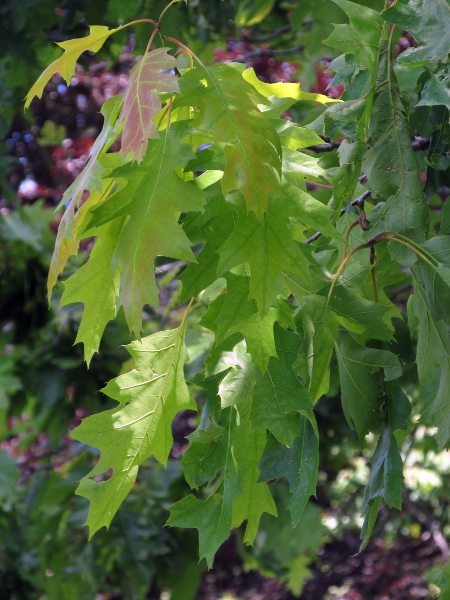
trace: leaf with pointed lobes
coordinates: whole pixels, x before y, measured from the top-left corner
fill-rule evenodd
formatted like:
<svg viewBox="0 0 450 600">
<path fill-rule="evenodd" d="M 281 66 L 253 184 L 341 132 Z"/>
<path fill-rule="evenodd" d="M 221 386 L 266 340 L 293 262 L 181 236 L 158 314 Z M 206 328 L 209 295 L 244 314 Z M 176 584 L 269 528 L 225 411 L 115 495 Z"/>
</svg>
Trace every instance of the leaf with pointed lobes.
<svg viewBox="0 0 450 600">
<path fill-rule="evenodd" d="M 424 64 L 437 61 L 448 62 L 448 56 L 450 52 L 450 32 L 448 27 L 450 11 L 450 4 L 448 0 L 398 0 L 395 4 L 382 13 L 383 18 L 390 23 L 397 25 L 402 29 L 412 33 L 419 42 L 417 45 L 402 52 L 397 59 L 399 63 L 411 66 Z"/>
<path fill-rule="evenodd" d="M 249 418 L 250 402 L 247 400 L 247 406 L 239 406 L 240 422 L 235 432 L 233 447 L 233 453 L 239 467 L 241 476 L 242 493 L 234 499 L 233 510 L 232 527 L 239 527 L 243 522 L 247 521 L 244 537 L 244 543 L 249 545 L 253 544 L 258 530 L 260 519 L 264 513 L 277 517 L 277 509 L 268 484 L 259 480 L 259 470 L 258 466 L 267 441 L 267 435 L 265 431 L 261 430 L 252 431 L 251 422 Z"/>
<path fill-rule="evenodd" d="M 85 359 L 88 367 L 94 353 L 98 351 L 102 335 L 108 322 L 116 317 L 116 299 L 118 295 L 119 274 L 117 270 L 112 274 L 111 269 L 111 264 L 117 241 L 126 219 L 122 218 L 102 226 L 96 232 L 98 237 L 87 263 L 82 267 L 64 283 L 64 292 L 60 301 L 61 306 L 80 302 L 84 304 L 84 308 L 75 343 L 83 343 Z"/>
<path fill-rule="evenodd" d="M 216 336 L 216 343 L 219 344 L 233 334 L 242 333 L 246 341 L 247 351 L 263 373 L 266 369 L 270 358 L 276 356 L 273 328 L 276 321 L 280 320 L 284 322 L 289 321 L 289 316 L 284 309 L 282 300 L 278 302 L 276 307 L 271 307 L 264 317 L 259 313 L 255 301 L 249 299 L 249 276 L 243 268 L 238 275 L 231 273 L 226 274 L 227 286 L 226 294 L 221 294 L 210 306 L 208 311 L 201 321 L 202 325 L 215 332 Z"/>
<path fill-rule="evenodd" d="M 336 48 L 341 52 L 350 53 L 355 55 L 358 62 L 362 63 L 372 74 L 372 80 L 374 83 L 378 57 L 378 51 L 384 23 L 382 18 L 378 12 L 372 9 L 347 0 L 333 0 L 347 15 L 349 19 L 349 24 L 344 24 L 334 25 L 334 30 L 330 37 L 325 41 L 326 44 Z"/>
<path fill-rule="evenodd" d="M 159 135 L 157 125 L 153 122 L 153 118 L 163 108 L 159 95 L 179 93 L 178 81 L 176 76 L 163 72 L 173 70 L 177 64 L 176 59 L 167 53 L 171 49 L 162 47 L 155 49 L 145 54 L 141 60 L 131 70 L 129 82 L 124 93 L 122 107 L 118 121 L 123 124 L 121 148 L 121 155 L 124 161 L 129 158 L 130 152 L 133 159 L 140 163 L 143 159 L 146 152 L 149 138 L 158 139 Z"/>
<path fill-rule="evenodd" d="M 252 390 L 252 405 L 250 418 L 253 429 L 267 429 L 283 444 L 290 447 L 298 435 L 300 424 L 300 412 L 305 411 L 310 411 L 313 407 L 312 399 L 307 389 L 294 372 L 293 365 L 299 353 L 301 345 L 301 339 L 297 334 L 285 330 L 280 325 L 275 324 L 275 342 L 278 358 L 271 358 L 267 370 L 264 374 L 256 372 L 256 383 Z"/>
<path fill-rule="evenodd" d="M 341 384 L 342 405 L 346 419 L 350 426 L 355 428 L 361 441 L 370 430 L 379 426 L 382 418 L 381 399 L 380 369 L 384 370 L 384 381 L 391 381 L 400 377 L 402 373 L 402 367 L 400 362 L 394 354 L 388 351 L 374 348 L 363 347 L 356 343 L 348 333 L 341 332 L 341 342 L 335 344 L 339 368 Z"/>
<path fill-rule="evenodd" d="M 338 336 L 338 326 L 327 306 L 326 298 L 313 294 L 304 297 L 304 290 L 300 290 L 301 306 L 300 316 L 302 320 L 304 333 L 303 347 L 297 363 L 314 403 L 328 391 L 330 378 L 330 365 L 333 352 L 333 340 Z"/>
<path fill-rule="evenodd" d="M 84 168 L 72 184 L 66 190 L 58 207 L 67 206 L 60 223 L 50 266 L 48 278 L 48 292 L 49 298 L 58 277 L 62 272 L 69 258 L 77 253 L 81 234 L 84 228 L 85 219 L 89 214 L 89 210 L 97 203 L 104 199 L 111 189 L 111 183 L 102 180 L 102 176 L 105 172 L 105 168 L 98 162 L 100 157 L 106 152 L 116 138 L 119 132 L 119 128 L 117 124 L 117 118 L 121 100 L 119 95 L 111 98 L 105 102 L 100 111 L 104 118 L 102 129 L 90 151 L 88 159 Z M 83 206 L 77 211 L 84 190 L 89 192 L 89 197 Z"/>
<path fill-rule="evenodd" d="M 187 261 L 195 261 L 190 242 L 179 223 L 181 212 L 198 211 L 202 209 L 204 200 L 202 192 L 192 182 L 183 182 L 176 172 L 177 167 L 187 162 L 192 156 L 192 150 L 182 142 L 189 129 L 189 123 L 182 121 L 172 124 L 158 140 L 151 140 L 147 153 L 140 168 L 128 163 L 110 173 L 118 182 L 127 182 L 119 190 L 93 211 L 92 226 L 98 226 L 124 216 L 129 217 L 118 238 L 112 262 L 113 272 L 118 266 L 120 271 L 119 303 L 123 306 L 129 329 L 139 336 L 142 325 L 142 309 L 145 304 L 158 305 L 158 290 L 154 274 L 154 261 L 157 256 L 164 256 Z"/>
<path fill-rule="evenodd" d="M 316 487 L 318 475 L 319 457 L 319 441 L 313 426 L 307 416 L 301 416 L 300 425 L 300 434 L 295 440 L 291 448 L 284 446 L 274 436 L 269 434 L 267 443 L 259 465 L 261 471 L 260 480 L 265 482 L 285 476 L 289 483 L 289 489 L 292 494 L 289 504 L 293 527 L 297 526 L 302 516 L 310 497 L 316 494 Z"/>
<path fill-rule="evenodd" d="M 120 94 L 105 101 L 100 111 L 104 119 L 102 129 L 95 141 L 89 153 L 87 161 L 82 171 L 70 186 L 66 190 L 57 208 L 59 208 L 67 204 L 67 202 L 73 202 L 78 206 L 84 191 L 100 190 L 102 186 L 101 175 L 105 172 L 105 168 L 98 163 L 98 159 L 108 150 L 119 134 L 120 130 L 120 125 L 118 118 L 122 98 Z"/>
<path fill-rule="evenodd" d="M 188 359 L 184 341 L 186 320 L 177 329 L 160 332 L 127 345 L 127 349 L 135 361 L 135 369 L 109 382 L 102 392 L 121 403 L 119 407 L 87 418 L 70 434 L 73 439 L 100 449 L 100 459 L 92 471 L 82 479 L 76 493 L 89 499 L 91 503 L 87 523 L 90 529 L 90 537 L 103 526 L 108 527 L 121 504 L 132 488 L 140 465 L 152 455 L 162 464 L 166 464 L 173 441 L 171 428 L 172 420 L 179 411 L 187 409 L 196 410 L 196 405 L 190 395 L 185 382 L 183 368 Z M 97 476 L 106 474 L 112 468 L 112 476 L 104 481 L 95 481 Z"/>
<path fill-rule="evenodd" d="M 426 281 L 420 280 L 418 271 L 414 270 L 413 274 L 414 280 L 414 294 L 408 302 L 408 321 L 412 329 L 416 323 L 418 331 L 417 356 L 416 358 L 419 380 L 422 385 L 438 374 L 438 387 L 434 396 L 422 413 L 421 418 L 422 422 L 438 428 L 436 439 L 440 451 L 448 446 L 450 438 L 450 335 L 449 326 L 442 320 L 437 321 L 433 314 L 433 306 L 429 306 L 428 302 L 431 296 L 430 292 L 426 290 Z"/>
<path fill-rule="evenodd" d="M 291 215 L 296 217 L 300 212 L 295 202 L 296 197 L 292 196 L 292 202 L 283 196 L 278 199 L 271 198 L 268 211 L 260 222 L 253 213 L 240 212 L 238 222 L 234 230 L 219 250 L 220 258 L 218 269 L 219 275 L 224 275 L 233 268 L 246 263 L 250 270 L 250 282 L 249 299 L 255 300 L 261 317 L 265 316 L 270 308 L 277 305 L 277 299 L 279 295 L 286 295 L 287 290 L 284 278 L 285 273 L 297 273 L 306 281 L 310 280 L 309 269 L 309 262 L 300 249 L 297 243 L 293 240 L 288 227 L 289 221 L 289 206 L 291 210 Z M 296 189 L 299 194 L 303 193 Z"/>
<path fill-rule="evenodd" d="M 34 84 L 28 93 L 26 99 L 25 108 L 28 108 L 34 96 L 41 97 L 45 86 L 54 74 L 59 73 L 69 86 L 72 77 L 75 72 L 76 63 L 79 58 L 84 52 L 89 51 L 94 53 L 100 50 L 107 38 L 121 28 L 113 29 L 103 26 L 91 26 L 89 35 L 83 38 L 74 39 L 57 43 L 64 50 L 64 54 L 59 58 L 49 65 Z"/>
<path fill-rule="evenodd" d="M 80 240 L 82 239 L 85 226 L 90 215 L 89 211 L 92 206 L 101 202 L 107 195 L 111 189 L 109 184 L 103 181 L 103 188 L 99 191 L 92 191 L 86 201 L 79 210 L 76 210 L 76 204 L 74 200 L 70 202 L 61 219 L 59 226 L 49 270 L 47 284 L 48 296 L 50 300 L 53 289 L 69 258 L 77 254 Z"/>
<path fill-rule="evenodd" d="M 183 228 L 186 234 L 194 244 L 205 243 L 204 249 L 197 255 L 197 263 L 191 262 L 179 277 L 182 284 L 182 291 L 178 302 L 182 303 L 199 294 L 218 279 L 217 273 L 219 260 L 218 250 L 234 229 L 236 217 L 229 204 L 224 200 L 220 184 L 218 182 L 204 190 L 205 200 L 205 210 L 201 213 L 192 213 L 184 219 Z"/>
<path fill-rule="evenodd" d="M 321 104 L 326 104 L 340 102 L 340 100 L 319 94 L 302 91 L 300 83 L 287 83 L 283 82 L 271 83 L 267 83 L 259 80 L 253 68 L 252 67 L 247 69 L 243 73 L 243 78 L 254 86 L 254 87 L 259 93 L 267 98 L 274 96 L 278 98 L 291 98 L 297 101 L 309 101 L 318 102 Z"/>
<path fill-rule="evenodd" d="M 210 133 L 214 136 L 214 143 L 224 148 L 226 163 L 222 181 L 222 189 L 225 196 L 236 190 L 240 191 L 245 199 L 247 210 L 255 213 L 257 219 L 261 220 L 268 207 L 270 194 L 279 190 L 281 171 L 281 146 L 279 138 L 271 123 L 258 108 L 258 104 L 264 104 L 268 101 L 256 91 L 254 87 L 243 79 L 242 73 L 246 66 L 235 63 L 217 63 L 211 67 L 197 68 L 185 72 L 179 80 L 181 96 L 175 101 L 174 106 L 192 106 L 199 111 L 192 125 L 202 131 Z"/>
<path fill-rule="evenodd" d="M 221 451 L 214 455 L 215 462 L 207 468 L 205 473 L 196 473 L 201 477 L 198 481 L 205 481 L 204 477 L 209 478 L 212 473 L 222 468 L 221 474 L 214 490 L 205 501 L 190 495 L 170 507 L 170 517 L 166 525 L 187 528 L 197 528 L 199 533 L 199 549 L 200 559 L 205 558 L 209 567 L 212 566 L 215 554 L 221 545 L 229 536 L 232 524 L 233 506 L 234 500 L 242 491 L 238 466 L 233 453 L 233 443 L 236 426 L 236 411 L 232 408 L 222 410 L 221 421 L 223 429 L 220 440 Z M 210 450 L 203 435 L 201 440 L 192 442 L 197 446 L 197 451 L 201 454 Z M 193 468 L 188 471 L 194 473 Z"/>
<path fill-rule="evenodd" d="M 411 132 L 409 128 L 406 109 L 403 102 L 390 58 L 390 49 L 387 43 L 383 42 L 380 49 L 380 58 L 377 75 L 377 85 L 374 98 L 371 121 L 366 146 L 366 154 L 363 161 L 362 170 L 368 176 L 367 186 L 372 192 L 372 197 L 383 200 L 372 211 L 369 218 L 371 224 L 370 237 L 385 231 L 395 231 L 419 242 L 423 241 L 428 230 L 428 211 L 424 198 L 416 157 L 411 145 Z M 406 265 L 411 252 L 396 243 L 391 250 L 392 257 Z"/>
</svg>

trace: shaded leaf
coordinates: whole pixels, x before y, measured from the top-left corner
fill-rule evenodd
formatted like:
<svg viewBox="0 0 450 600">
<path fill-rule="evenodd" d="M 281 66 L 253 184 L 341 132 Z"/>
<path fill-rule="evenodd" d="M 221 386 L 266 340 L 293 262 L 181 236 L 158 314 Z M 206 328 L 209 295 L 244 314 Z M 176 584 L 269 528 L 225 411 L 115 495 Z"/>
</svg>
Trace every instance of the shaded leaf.
<svg viewBox="0 0 450 600">
<path fill-rule="evenodd" d="M 275 341 L 278 358 L 271 358 L 267 370 L 264 374 L 257 372 L 255 384 L 252 395 L 252 405 L 250 419 L 254 429 L 266 428 L 283 444 L 291 446 L 298 435 L 300 423 L 300 411 L 311 410 L 313 405 L 310 394 L 293 370 L 293 365 L 299 353 L 301 341 L 299 336 L 276 325 L 275 330 Z"/>
<path fill-rule="evenodd" d="M 401 53 L 398 59 L 399 63 L 411 65 L 419 65 L 438 60 L 447 61 L 450 50 L 450 31 L 443 24 L 448 23 L 450 11 L 450 3 L 446 0 L 397 0 L 396 4 L 382 13 L 384 19 L 412 33 L 419 43 L 416 47 L 410 48 Z"/>
<path fill-rule="evenodd" d="M 289 483 L 289 488 L 292 494 L 289 504 L 293 527 L 298 525 L 310 497 L 316 494 L 316 486 L 318 474 L 319 458 L 319 444 L 316 433 L 308 418 L 302 416 L 300 422 L 300 434 L 295 440 L 291 448 L 286 447 L 270 434 L 259 466 L 261 470 L 260 481 L 268 481 L 285 476 Z"/>
</svg>

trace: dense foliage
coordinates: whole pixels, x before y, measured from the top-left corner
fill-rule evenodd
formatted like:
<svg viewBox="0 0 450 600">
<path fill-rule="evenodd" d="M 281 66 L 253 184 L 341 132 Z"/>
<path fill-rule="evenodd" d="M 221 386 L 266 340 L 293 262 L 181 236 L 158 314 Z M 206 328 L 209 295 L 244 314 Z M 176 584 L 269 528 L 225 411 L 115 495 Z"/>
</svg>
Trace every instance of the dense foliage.
<svg viewBox="0 0 450 600">
<path fill-rule="evenodd" d="M 116 329 L 107 328 L 108 352 L 126 338 L 125 323 L 135 340 L 126 346 L 130 358 L 101 392 L 114 401 L 108 409 L 86 418 L 71 433 L 81 454 L 74 458 L 82 471 L 87 447 L 94 448 L 100 459 L 82 479 L 76 493 L 91 502 L 87 522 L 91 535 L 113 523 L 108 536 L 128 535 L 126 521 L 118 535 L 114 517 L 122 504 L 139 503 L 140 489 L 155 490 L 155 527 L 161 528 L 164 513 L 157 497 L 179 500 L 170 507 L 169 527 L 199 530 L 199 553 L 209 566 L 231 530 L 245 523 L 244 544 L 256 544 L 253 559 L 264 569 L 283 542 L 288 506 L 292 527 L 313 528 L 307 551 L 314 552 L 325 536 L 309 499 L 315 495 L 319 470 L 319 443 L 326 435 L 319 408 L 340 391 L 343 412 L 362 449 L 374 449 L 362 503 L 362 549 L 367 545 L 383 505 L 401 509 L 403 473 L 402 446 L 414 444 L 419 416 L 426 436 L 435 427 L 438 451 L 448 446 L 450 435 L 449 243 L 450 213 L 442 201 L 448 181 L 448 39 L 438 35 L 449 9 L 447 2 L 398 0 L 394 6 L 380 11 L 344 0 L 333 0 L 345 13 L 349 22 L 337 25 L 325 43 L 344 53 L 333 60 L 330 87 L 341 100 L 317 91 L 304 92 L 298 83 L 275 82 L 247 65 L 253 50 L 229 49 L 238 61 L 205 66 L 189 43 L 173 38 L 165 15 L 135 26 L 154 28 L 143 57 L 133 66 L 125 91 L 106 100 L 102 107 L 103 125 L 82 172 L 66 190 L 59 205 L 65 207 L 49 267 L 48 296 L 68 263 L 73 274 L 65 281 L 60 305 L 84 304 L 76 340 L 83 343 L 85 362 L 93 365 L 108 321 L 119 319 Z M 65 52 L 43 72 L 28 94 L 26 104 L 41 96 L 49 79 L 58 72 L 69 85 L 81 54 L 99 51 L 110 36 L 121 35 L 127 25 L 114 28 L 91 26 L 87 36 L 60 43 Z M 151 474 L 138 468 L 152 457 L 165 466 L 173 449 L 172 423 L 180 411 L 197 411 L 202 413 L 180 462 L 185 482 L 196 493 L 172 494 L 186 489 L 176 463 L 165 472 L 155 463 Z M 38 204 L 7 219 L 11 239 L 35 237 L 33 259 L 41 263 L 49 245 Z M 169 306 L 180 306 L 173 329 L 143 324 L 144 307 L 157 307 L 164 273 L 167 281 L 179 280 Z M 287 549 L 278 574 L 298 592 L 310 558 L 300 556 L 301 545 Z M 235 22 L 250 27 L 271 11 L 274 2 L 242 2 Z M 290 13 L 291 29 L 300 27 L 313 8 L 302 2 Z M 79 471 L 72 465 L 65 500 L 66 520 L 74 512 L 72 490 Z M 88 261 L 80 265 L 73 257 L 95 237 Z M 171 539 L 160 555 L 182 562 Z M 12 394 L 22 385 L 4 369 Z M 51 479 L 41 505 L 51 508 Z M 260 521 L 272 544 L 256 537 Z M 410 36 L 412 47 L 399 54 L 405 36 Z M 445 573 L 438 572 L 436 584 L 445 587 Z M 285 480 L 289 485 L 269 486 L 269 482 Z M 192 566 L 193 590 L 199 568 Z M 142 584 L 142 591 L 150 584 L 151 572 Z M 158 564 L 163 582 L 166 563 Z M 184 566 L 196 565 L 193 555 Z"/>
</svg>

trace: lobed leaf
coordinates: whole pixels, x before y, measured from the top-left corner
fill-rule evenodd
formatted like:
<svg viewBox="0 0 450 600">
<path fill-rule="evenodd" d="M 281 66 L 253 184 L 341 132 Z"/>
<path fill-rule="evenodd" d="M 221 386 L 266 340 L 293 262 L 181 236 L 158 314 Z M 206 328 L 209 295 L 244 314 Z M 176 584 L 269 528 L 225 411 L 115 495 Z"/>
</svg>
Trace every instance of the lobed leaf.
<svg viewBox="0 0 450 600">
<path fill-rule="evenodd" d="M 169 48 L 155 48 L 147 53 L 143 57 L 131 70 L 129 82 L 124 92 L 122 107 L 119 117 L 118 122 L 123 124 L 121 151 L 121 155 L 124 160 L 131 155 L 139 164 L 143 159 L 146 152 L 149 138 L 155 139 L 159 138 L 157 125 L 153 122 L 153 118 L 160 112 L 162 105 L 159 95 L 166 93 L 170 94 L 179 93 L 178 81 L 175 76 L 165 72 L 175 68 L 177 62 L 175 58 L 168 54 Z"/>
<path fill-rule="evenodd" d="M 26 97 L 25 108 L 28 108 L 34 96 L 41 97 L 45 86 L 54 74 L 59 73 L 65 80 L 68 85 L 75 71 L 76 63 L 79 58 L 85 51 L 96 52 L 100 50 L 107 38 L 121 28 L 113 29 L 103 26 L 91 26 L 89 35 L 83 38 L 75 39 L 57 43 L 64 51 L 63 55 L 48 66 L 33 85 Z"/>
<path fill-rule="evenodd" d="M 100 459 L 92 471 L 82 479 L 76 493 L 89 499 L 91 503 L 87 523 L 90 529 L 90 537 L 103 526 L 107 528 L 121 504 L 132 488 L 140 465 L 152 455 L 162 464 L 166 464 L 173 441 L 171 427 L 174 416 L 181 410 L 197 408 L 190 396 L 184 379 L 183 366 L 188 360 L 184 339 L 186 325 L 185 321 L 176 329 L 157 333 L 130 344 L 127 349 L 135 361 L 135 369 L 109 382 L 102 392 L 120 403 L 120 407 L 86 418 L 71 434 L 71 438 L 100 449 Z M 99 475 L 108 476 L 109 469 L 113 469 L 111 476 L 103 481 L 95 480 Z"/>
</svg>

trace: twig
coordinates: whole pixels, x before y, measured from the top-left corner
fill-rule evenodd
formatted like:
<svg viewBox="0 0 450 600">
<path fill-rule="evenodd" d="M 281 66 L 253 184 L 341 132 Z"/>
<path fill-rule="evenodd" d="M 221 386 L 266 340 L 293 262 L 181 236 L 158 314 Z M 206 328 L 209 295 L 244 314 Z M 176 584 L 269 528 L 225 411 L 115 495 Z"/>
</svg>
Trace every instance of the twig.
<svg viewBox="0 0 450 600">
<path fill-rule="evenodd" d="M 319 153 L 323 153 L 332 151 L 340 147 L 341 143 L 336 141 L 331 140 L 328 136 L 318 136 L 328 143 L 321 145 L 314 145 L 306 148 L 306 150 L 310 150 Z M 430 146 L 430 138 L 424 138 L 418 135 L 417 135 L 412 138 L 412 147 L 413 151 L 423 151 L 427 150 Z"/>
<path fill-rule="evenodd" d="M 279 28 L 275 30 L 271 33 L 266 36 L 259 38 L 254 38 L 247 36 L 243 36 L 244 40 L 253 43 L 263 43 L 277 38 L 285 33 L 289 33 L 292 29 L 292 25 L 286 25 L 286 26 Z"/>
<path fill-rule="evenodd" d="M 367 190 L 360 196 L 353 200 L 350 204 L 353 206 L 357 206 L 361 207 L 366 199 L 367 198 L 371 195 L 371 191 Z M 316 240 L 322 235 L 321 232 L 317 232 L 312 236 L 306 240 L 305 244 L 310 244 Z M 342 208 L 340 212 L 340 216 L 341 216 L 346 212 L 345 208 Z M 365 173 L 364 176 L 365 178 Z"/>
<path fill-rule="evenodd" d="M 333 141 L 331 140 L 330 142 L 325 144 L 319 145 L 315 145 L 307 147 L 306 150 L 309 150 L 318 153 L 330 152 L 340 147 L 340 142 Z"/>
<path fill-rule="evenodd" d="M 234 62 L 243 63 L 247 62 L 249 60 L 266 56 L 290 55 L 299 53 L 303 52 L 305 46 L 304 44 L 300 44 L 295 47 L 288 49 L 279 50 L 271 49 L 261 49 L 254 51 L 250 52 L 243 56 L 234 58 Z"/>
<path fill-rule="evenodd" d="M 418 135 L 417 135 L 413 137 L 412 142 L 412 147 L 414 151 L 424 151 L 430 148 L 430 138 L 424 138 Z"/>
</svg>

